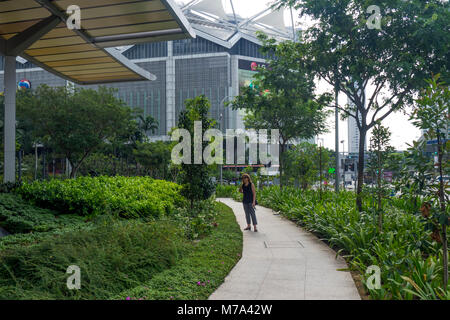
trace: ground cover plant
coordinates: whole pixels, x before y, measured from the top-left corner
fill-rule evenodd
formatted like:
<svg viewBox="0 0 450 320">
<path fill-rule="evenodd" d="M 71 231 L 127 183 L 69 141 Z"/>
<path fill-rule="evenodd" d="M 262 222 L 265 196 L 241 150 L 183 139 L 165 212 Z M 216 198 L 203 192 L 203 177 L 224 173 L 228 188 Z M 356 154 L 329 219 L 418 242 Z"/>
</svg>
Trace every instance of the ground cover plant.
<svg viewBox="0 0 450 320">
<path fill-rule="evenodd" d="M 4 194 L 0 194 L 0 226 L 14 234 L 20 233 L 41 232 L 46 232 L 66 227 L 72 225 L 83 224 L 85 219 L 79 216 L 71 215 L 61 215 L 55 211 L 47 209 L 42 209 L 25 202 L 20 196 L 12 194 Z"/>
<path fill-rule="evenodd" d="M 216 206 L 218 213 L 215 230 L 207 236 L 194 243 L 189 252 L 173 267 L 155 275 L 152 279 L 137 287 L 123 292 L 119 295 L 115 296 L 114 299 L 141 300 L 203 300 L 208 298 L 222 283 L 235 264 L 240 260 L 242 252 L 242 233 L 233 213 L 231 209 L 223 204 L 217 202 Z"/>
<path fill-rule="evenodd" d="M 0 193 L 0 225 L 13 234 L 0 238 L 0 299 L 111 299 L 125 297 L 137 297 L 139 292 L 148 288 L 156 289 L 146 293 L 146 298 L 151 299 L 207 298 L 223 281 L 227 274 L 239 259 L 242 252 L 242 234 L 231 210 L 223 205 L 215 203 L 212 199 L 196 202 L 193 208 L 178 193 L 180 189 L 176 184 L 144 178 L 81 178 L 65 181 L 44 181 L 22 186 L 13 193 Z M 69 290 L 66 285 L 68 275 L 67 268 L 72 265 L 80 266 L 82 283 L 80 290 Z M 103 201 L 114 201 L 108 193 L 108 187 L 113 190 L 125 206 L 102 207 Z M 162 211 L 157 214 L 149 210 L 145 203 L 155 198 Z M 91 211 L 77 211 L 82 202 Z M 170 290 L 162 288 L 167 281 L 173 283 Z M 139 214 L 134 214 L 133 208 L 140 208 Z M 119 208 L 120 214 L 115 213 L 113 208 Z M 119 190 L 123 190 L 125 194 L 121 195 Z"/>
</svg>

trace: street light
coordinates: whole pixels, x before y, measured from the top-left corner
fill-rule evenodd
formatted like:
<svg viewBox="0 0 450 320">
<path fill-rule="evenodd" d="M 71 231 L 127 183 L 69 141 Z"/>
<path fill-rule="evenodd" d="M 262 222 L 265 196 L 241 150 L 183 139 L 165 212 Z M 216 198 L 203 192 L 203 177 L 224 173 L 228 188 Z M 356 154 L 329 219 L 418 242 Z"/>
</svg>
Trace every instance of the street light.
<svg viewBox="0 0 450 320">
<path fill-rule="evenodd" d="M 343 185 L 344 191 L 346 190 L 345 181 L 345 148 L 344 146 L 345 140 L 341 140 L 342 145 L 343 157 L 344 162 L 343 169 Z"/>
<path fill-rule="evenodd" d="M 322 174 L 322 147 L 324 143 L 324 139 L 322 138 L 318 138 L 318 141 L 321 141 L 321 144 L 319 144 L 319 164 L 320 182 L 320 188 L 319 190 L 320 200 L 322 200 L 322 183 L 323 179 Z"/>
<path fill-rule="evenodd" d="M 220 113 L 219 116 L 219 128 L 223 133 L 224 131 L 226 126 L 225 124 L 222 128 L 223 117 L 223 113 Z M 224 163 L 220 164 L 220 184 L 223 185 L 223 164 Z M 224 102 L 225 104 L 225 100 L 230 98 L 234 98 L 233 96 L 229 95 L 228 95 L 224 97 L 219 104 L 219 108 L 222 104 L 225 108 Z M 226 113 L 226 108 L 225 111 Z M 223 158 L 223 154 L 222 157 Z M 221 160 L 223 161 L 223 159 Z"/>
</svg>

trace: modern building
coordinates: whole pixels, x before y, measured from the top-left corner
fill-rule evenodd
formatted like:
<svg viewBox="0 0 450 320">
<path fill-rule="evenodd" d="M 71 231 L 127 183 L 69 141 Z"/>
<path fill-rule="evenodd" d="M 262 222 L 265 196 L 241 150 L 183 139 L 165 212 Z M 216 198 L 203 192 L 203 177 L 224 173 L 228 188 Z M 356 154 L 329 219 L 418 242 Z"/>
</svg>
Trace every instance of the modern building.
<svg viewBox="0 0 450 320">
<path fill-rule="evenodd" d="M 360 138 L 360 134 L 356 119 L 355 117 L 348 117 L 347 121 L 348 125 L 348 153 L 351 154 L 358 154 L 359 150 Z M 354 105 L 352 101 L 347 97 L 347 103 L 350 107 Z M 365 153 L 367 150 L 367 142 L 366 140 L 365 147 Z M 362 117 L 358 117 L 360 122 Z"/>
<path fill-rule="evenodd" d="M 242 113 L 225 107 L 225 103 L 238 95 L 241 87 L 249 84 L 257 67 L 265 63 L 265 57 L 259 52 L 260 44 L 256 36 L 256 31 L 262 31 L 280 40 L 294 38 L 296 31 L 285 23 L 285 12 L 267 9 L 249 18 L 243 18 L 234 13 L 226 13 L 222 0 L 193 0 L 189 4 L 179 7 L 196 33 L 197 38 L 158 42 L 147 42 L 125 47 L 119 47 L 124 57 L 156 76 L 156 80 L 152 81 L 120 82 L 105 84 L 105 86 L 118 88 L 117 95 L 132 107 L 143 109 L 144 115 L 150 115 L 158 121 L 160 127 L 153 138 L 166 140 L 171 129 L 177 125 L 178 116 L 184 108 L 184 100 L 203 94 L 211 101 L 211 116 L 216 119 L 222 130 L 243 128 Z M 19 57 L 17 64 L 17 80 L 30 83 L 33 88 L 43 84 L 53 86 L 65 86 L 69 82 L 58 77 Z M 3 58 L 0 62 L 0 70 L 3 70 Z M 0 78 L 0 88 L 3 88 L 3 82 Z M 229 0 L 233 9 L 233 0 Z M 99 85 L 86 86 L 94 88 Z"/>
</svg>

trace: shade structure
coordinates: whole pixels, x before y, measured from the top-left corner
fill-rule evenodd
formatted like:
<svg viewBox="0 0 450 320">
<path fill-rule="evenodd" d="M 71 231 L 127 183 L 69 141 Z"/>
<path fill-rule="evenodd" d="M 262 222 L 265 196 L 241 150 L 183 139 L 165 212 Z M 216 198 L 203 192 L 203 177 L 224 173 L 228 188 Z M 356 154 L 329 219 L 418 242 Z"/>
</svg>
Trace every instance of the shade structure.
<svg viewBox="0 0 450 320">
<path fill-rule="evenodd" d="M 186 19 L 176 5 L 170 0 L 52 0 L 11 0 L 9 1 L 0 1 L 0 41 L 6 42 L 27 34 L 31 36 L 39 23 L 42 29 L 49 24 L 53 27 L 20 51 L 15 53 L 52 73 L 79 84 L 103 83 L 117 81 L 129 81 L 155 79 L 154 76 L 126 60 L 118 51 L 109 47 L 122 46 L 144 42 L 161 41 L 195 37 L 194 33 Z M 66 11 L 72 4 L 80 8 L 81 28 L 72 30 L 67 27 L 66 21 L 71 15 Z M 11 55 L 3 50 L 4 55 Z"/>
<path fill-rule="evenodd" d="M 162 41 L 194 37 L 194 33 L 183 14 L 171 0 L 8 0 L 0 1 L 0 53 L 5 56 L 4 72 L 5 94 L 4 141 L 4 182 L 15 182 L 15 163 L 16 145 L 15 137 L 16 107 L 15 103 L 16 91 L 16 57 L 21 56 L 48 71 L 70 81 L 80 84 L 95 84 L 119 81 L 155 80 L 155 76 L 127 60 L 120 52 L 112 47 L 130 45 L 143 42 Z"/>
</svg>

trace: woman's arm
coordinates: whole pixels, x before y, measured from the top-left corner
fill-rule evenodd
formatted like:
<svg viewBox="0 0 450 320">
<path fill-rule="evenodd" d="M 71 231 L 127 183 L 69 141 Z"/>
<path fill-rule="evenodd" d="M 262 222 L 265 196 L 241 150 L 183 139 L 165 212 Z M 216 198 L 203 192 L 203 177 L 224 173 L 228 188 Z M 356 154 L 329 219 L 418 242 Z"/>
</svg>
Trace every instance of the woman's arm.
<svg viewBox="0 0 450 320">
<path fill-rule="evenodd" d="M 239 190 L 240 193 L 243 193 L 243 186 L 241 183 Z"/>
<path fill-rule="evenodd" d="M 255 186 L 252 182 L 252 190 L 253 198 L 253 202 L 252 203 L 254 208 L 256 205 L 256 191 Z"/>
</svg>

